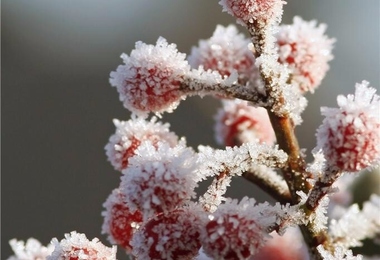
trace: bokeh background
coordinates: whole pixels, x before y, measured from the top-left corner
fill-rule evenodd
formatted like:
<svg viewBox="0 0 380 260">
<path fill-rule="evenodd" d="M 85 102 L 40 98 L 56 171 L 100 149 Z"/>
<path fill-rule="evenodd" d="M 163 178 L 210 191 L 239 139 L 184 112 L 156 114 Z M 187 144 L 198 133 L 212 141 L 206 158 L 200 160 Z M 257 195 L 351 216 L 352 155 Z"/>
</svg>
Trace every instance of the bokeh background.
<svg viewBox="0 0 380 260">
<path fill-rule="evenodd" d="M 24 240 L 33 236 L 46 245 L 52 237 L 63 238 L 63 234 L 74 230 L 86 233 L 89 238 L 98 237 L 108 245 L 105 236 L 100 234 L 102 204 L 113 189 L 118 186 L 119 176 L 106 160 L 103 147 L 114 130 L 112 118 L 127 120 L 130 116 L 119 101 L 117 91 L 108 84 L 109 73 L 121 63 L 120 54 L 124 52 L 129 54 L 138 40 L 153 44 L 160 35 L 178 45 L 179 51 L 187 53 L 201 39 L 209 38 L 218 24 L 227 25 L 234 22 L 233 18 L 222 12 L 216 1 L 194 0 L 188 1 L 110 0 L 3 0 L 1 8 L 2 68 L 2 184 L 1 260 L 12 254 L 7 241 L 13 237 Z M 291 23 L 293 15 L 299 15 L 307 20 L 315 19 L 328 25 L 327 34 L 337 39 L 330 71 L 315 95 L 309 95 L 309 105 L 304 114 L 304 124 L 297 129 L 301 145 L 310 151 L 315 145 L 315 129 L 321 122 L 319 106 L 335 106 L 337 94 L 353 93 L 355 83 L 364 79 L 370 81 L 372 86 L 379 89 L 380 0 L 289 0 L 285 8 L 283 23 Z M 164 114 L 163 121 L 171 122 L 171 129 L 181 136 L 186 136 L 189 144 L 194 147 L 200 144 L 215 145 L 213 134 L 213 117 L 220 102 L 209 98 L 192 97 L 182 103 L 174 114 Z M 243 180 L 235 179 L 229 192 L 229 196 L 240 197 L 244 194 L 263 200 L 267 198 L 252 185 Z M 123 253 L 119 259 L 127 259 Z"/>
</svg>

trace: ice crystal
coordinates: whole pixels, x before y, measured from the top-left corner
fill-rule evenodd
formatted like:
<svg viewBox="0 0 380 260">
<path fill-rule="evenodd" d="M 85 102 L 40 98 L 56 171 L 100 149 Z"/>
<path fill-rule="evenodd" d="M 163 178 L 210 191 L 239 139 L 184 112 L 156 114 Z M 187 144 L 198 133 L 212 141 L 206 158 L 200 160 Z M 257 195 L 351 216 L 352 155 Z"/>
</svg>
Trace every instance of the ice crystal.
<svg viewBox="0 0 380 260">
<path fill-rule="evenodd" d="M 110 74 L 110 84 L 118 89 L 120 99 L 123 103 L 125 108 L 136 114 L 145 116 L 150 112 L 154 112 L 158 113 L 165 112 L 172 112 L 177 106 L 180 100 L 184 98 L 183 93 L 179 90 L 183 76 L 189 72 L 190 68 L 189 64 L 185 59 L 185 54 L 178 52 L 175 44 L 168 44 L 165 38 L 160 37 L 157 41 L 156 45 L 149 45 L 142 42 L 137 42 L 135 48 L 130 55 L 122 54 L 121 57 L 125 64 L 118 66 L 117 70 Z"/>
<path fill-rule="evenodd" d="M 37 240 L 33 238 L 29 238 L 26 242 L 25 244 L 24 241 L 19 241 L 15 239 L 10 240 L 9 243 L 12 249 L 15 254 L 7 259 L 8 260 L 45 260 L 47 256 L 51 254 L 54 250 L 54 246 L 51 244 L 45 247 Z"/>
<path fill-rule="evenodd" d="M 267 111 L 263 108 L 250 106 L 248 102 L 236 99 L 234 100 L 222 100 L 223 107 L 220 109 L 215 117 L 216 124 L 215 125 L 215 134 L 217 142 L 222 145 L 232 146 L 241 144 L 242 143 L 253 142 L 258 139 L 260 142 L 264 142 L 270 145 L 274 143 L 276 138 Z"/>
<path fill-rule="evenodd" d="M 130 164 L 123 172 L 120 187 L 122 192 L 126 197 L 126 201 L 131 210 L 140 210 L 143 214 L 145 220 L 155 214 L 162 212 L 167 212 L 187 202 L 195 195 L 194 190 L 197 184 L 196 168 L 197 170 L 196 157 L 192 149 L 186 147 L 180 144 L 173 148 L 170 147 L 166 144 L 160 144 L 157 148 L 148 142 L 144 142 L 136 151 L 137 156 L 130 158 Z"/>
<path fill-rule="evenodd" d="M 380 100 L 379 96 L 375 94 L 376 90 L 368 86 L 368 82 L 364 81 L 360 84 L 356 84 L 356 88 L 355 95 L 349 95 L 345 97 L 341 95 L 337 98 L 339 108 L 321 108 L 321 112 L 325 117 L 322 124 L 317 131 L 317 146 L 316 150 L 322 150 L 329 165 L 338 168 L 343 171 L 356 172 L 368 167 L 376 165 L 380 162 Z"/>
<path fill-rule="evenodd" d="M 218 176 L 217 176 L 209 186 L 206 192 L 203 196 L 199 198 L 199 202 L 207 212 L 214 212 L 217 208 L 225 199 L 223 196 L 227 190 L 227 187 L 230 186 L 232 176 L 224 172 L 223 172 Z"/>
<path fill-rule="evenodd" d="M 303 112 L 307 105 L 307 101 L 297 86 L 288 84 L 290 70 L 284 65 L 277 62 L 277 54 L 264 54 L 256 59 L 256 66 L 260 67 L 260 71 L 267 80 L 266 88 L 269 90 L 271 109 L 277 116 L 284 117 L 284 116 L 289 117 L 293 120 L 294 124 L 298 125 L 302 123 L 301 113 Z"/>
<path fill-rule="evenodd" d="M 116 170 L 121 171 L 127 167 L 129 158 L 135 154 L 135 151 L 142 141 L 149 140 L 153 145 L 157 146 L 158 143 L 162 142 L 166 142 L 172 147 L 178 144 L 178 139 L 177 135 L 169 131 L 169 124 L 162 124 L 161 122 L 157 122 L 157 118 L 153 117 L 149 122 L 141 118 L 134 117 L 127 121 L 120 121 L 114 118 L 113 122 L 116 128 L 115 134 L 111 136 L 105 148 L 108 159 Z"/>
<path fill-rule="evenodd" d="M 287 161 L 287 154 L 277 147 L 273 147 L 265 144 L 253 143 L 245 143 L 239 147 L 228 147 L 224 150 L 219 150 L 209 147 L 201 146 L 198 148 L 200 151 L 198 160 L 201 165 L 199 170 L 200 174 L 205 177 L 217 175 L 218 173 L 227 172 L 231 175 L 240 175 L 244 172 L 255 166 L 262 165 L 275 168 L 280 167 Z"/>
<path fill-rule="evenodd" d="M 324 196 L 319 202 L 319 204 L 314 211 L 305 219 L 305 223 L 312 222 L 313 224 L 313 232 L 317 232 L 328 229 L 327 228 L 327 221 L 328 223 L 327 211 L 329 203 L 330 200 L 329 200 L 328 196 Z M 310 196 L 306 195 L 305 193 L 301 191 L 297 191 L 297 195 L 299 195 L 301 200 L 300 199 L 299 205 L 303 205 L 307 200 Z"/>
<path fill-rule="evenodd" d="M 363 204 L 363 208 L 364 209 L 360 210 L 357 204 L 351 205 L 344 213 L 341 218 L 337 220 L 333 219 L 331 222 L 329 230 L 333 239 L 335 240 L 337 244 L 341 245 L 347 248 L 352 247 L 362 246 L 362 240 L 369 238 L 374 238 L 380 234 L 380 220 L 379 216 L 380 208 L 380 196 L 373 194 L 370 199 Z"/>
<path fill-rule="evenodd" d="M 364 258 L 360 255 L 354 256 L 351 250 L 348 250 L 341 246 L 336 246 L 333 254 L 325 249 L 324 248 L 321 244 L 317 248 L 318 252 L 320 253 L 324 260 L 361 260 Z"/>
<path fill-rule="evenodd" d="M 339 220 L 332 219 L 329 227 L 329 231 L 332 235 L 332 236 L 338 243 L 347 248 L 352 247 L 362 246 L 362 243 L 360 241 L 367 237 L 367 235 L 373 227 L 366 218 L 361 212 L 357 204 L 351 205 L 348 209 Z"/>
<path fill-rule="evenodd" d="M 65 234 L 65 238 L 60 241 L 56 238 L 52 239 L 51 243 L 55 246 L 54 250 L 51 255 L 47 257 L 47 260 L 80 260 L 84 259 L 91 260 L 116 260 L 116 245 L 111 248 L 105 246 L 96 238 L 90 241 L 86 237 L 85 235 L 74 231 L 69 234 Z"/>
<path fill-rule="evenodd" d="M 329 38 L 325 35 L 326 25 L 322 24 L 316 27 L 316 21 L 307 22 L 296 16 L 293 20 L 293 24 L 280 26 L 280 30 L 276 36 L 279 53 L 279 61 L 282 63 L 287 65 L 290 70 L 291 78 L 291 84 L 298 86 L 301 92 L 309 91 L 312 92 L 319 86 L 329 68 L 328 62 L 333 59 L 331 52 L 335 40 Z"/>
</svg>

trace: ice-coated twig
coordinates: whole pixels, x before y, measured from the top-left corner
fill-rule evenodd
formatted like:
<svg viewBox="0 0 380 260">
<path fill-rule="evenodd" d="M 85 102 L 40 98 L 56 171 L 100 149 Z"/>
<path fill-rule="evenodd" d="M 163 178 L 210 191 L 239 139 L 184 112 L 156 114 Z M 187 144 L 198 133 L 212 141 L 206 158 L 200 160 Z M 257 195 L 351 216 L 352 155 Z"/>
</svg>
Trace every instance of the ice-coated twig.
<svg viewBox="0 0 380 260">
<path fill-rule="evenodd" d="M 222 77 L 217 71 L 213 71 L 209 70 L 205 71 L 201 66 L 199 69 L 191 71 L 184 77 L 180 87 L 180 90 L 187 95 L 200 95 L 198 96 L 213 95 L 222 96 L 226 98 L 236 98 L 252 102 L 254 104 L 257 106 L 267 106 L 267 98 L 265 94 L 259 92 L 256 88 L 246 85 L 245 86 L 237 84 L 237 73 L 232 74 L 228 77 Z"/>
<path fill-rule="evenodd" d="M 230 174 L 229 176 L 227 172 L 223 172 L 216 176 L 213 180 L 213 181 L 209 186 L 207 190 L 203 196 L 199 198 L 199 201 L 203 208 L 206 212 L 214 212 L 217 208 L 225 199 L 223 196 L 226 192 L 227 188 L 230 184 L 232 176 Z"/>
<path fill-rule="evenodd" d="M 279 202 L 284 204 L 292 202 L 288 186 L 283 178 L 276 172 L 272 169 L 265 166 L 257 166 L 250 169 L 242 175 L 244 178 L 258 186 Z"/>
<path fill-rule="evenodd" d="M 369 238 L 373 238 L 380 234 L 380 221 L 379 217 L 380 207 L 380 196 L 376 195 L 372 195 L 369 201 L 367 201 L 363 204 L 363 208 L 364 209 L 360 210 L 358 205 L 356 204 L 351 205 L 339 220 L 332 219 L 330 224 L 329 231 L 333 240 L 334 244 L 338 244 L 346 248 L 362 246 L 362 240 Z"/>
<path fill-rule="evenodd" d="M 244 173 L 247 179 L 255 183 L 259 186 L 265 186 L 267 191 L 271 191 L 283 202 L 288 201 L 290 196 L 285 182 L 273 171 L 267 167 L 272 167 L 276 168 L 281 167 L 285 164 L 287 158 L 286 154 L 274 147 L 263 144 L 253 143 L 246 143 L 241 146 L 232 148 L 228 147 L 224 150 L 216 150 L 210 147 L 199 147 L 200 151 L 198 159 L 201 165 L 199 172 L 205 177 L 212 176 L 216 176 L 206 192 L 199 200 L 203 205 L 204 209 L 211 212 L 215 211 L 218 205 L 224 200 L 223 196 L 230 183 L 232 176 L 239 176 Z"/>
<path fill-rule="evenodd" d="M 230 175 L 235 175 L 239 176 L 253 167 L 259 165 L 275 168 L 280 168 L 285 166 L 288 158 L 286 154 L 276 146 L 272 147 L 265 144 L 253 143 L 246 143 L 239 147 L 228 147 L 224 150 L 214 149 L 210 147 L 203 146 L 199 146 L 199 153 L 198 160 L 201 165 L 199 171 L 205 177 L 214 176 L 226 171 L 228 171 Z"/>
</svg>

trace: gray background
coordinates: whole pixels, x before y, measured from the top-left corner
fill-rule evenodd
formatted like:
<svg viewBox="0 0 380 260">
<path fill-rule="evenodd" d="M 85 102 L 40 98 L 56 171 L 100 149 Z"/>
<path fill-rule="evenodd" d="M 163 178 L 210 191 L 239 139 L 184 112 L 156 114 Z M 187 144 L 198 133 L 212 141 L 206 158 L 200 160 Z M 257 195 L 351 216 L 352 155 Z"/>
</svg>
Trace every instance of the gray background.
<svg viewBox="0 0 380 260">
<path fill-rule="evenodd" d="M 7 241 L 12 238 L 24 239 L 35 237 L 46 245 L 52 237 L 63 238 L 63 234 L 75 230 L 86 233 L 89 238 L 98 237 L 107 244 L 105 237 L 100 234 L 102 204 L 112 189 L 118 186 L 119 177 L 106 160 L 103 148 L 114 129 L 111 119 L 116 118 L 127 121 L 129 114 L 118 100 L 118 94 L 108 83 L 109 72 L 113 70 L 121 63 L 120 54 L 124 52 L 129 54 L 136 41 L 141 40 L 148 43 L 154 43 L 160 35 L 177 44 L 181 52 L 189 53 L 191 46 L 196 45 L 198 40 L 210 37 L 217 24 L 227 25 L 234 22 L 233 18 L 222 12 L 216 1 L 194 0 L 188 1 L 106 0 L 2 0 L 2 187 L 1 260 L 12 254 Z M 379 90 L 379 28 L 380 2 L 376 0 L 318 0 L 290 0 L 285 9 L 284 23 L 290 23 L 293 15 L 301 15 L 305 20 L 315 19 L 328 25 L 327 34 L 337 39 L 330 71 L 315 95 L 308 95 L 310 102 L 304 116 L 304 124 L 297 128 L 301 145 L 310 149 L 315 145 L 314 133 L 321 120 L 318 106 L 335 106 L 337 94 L 353 93 L 355 83 L 366 79 Z M 195 147 L 199 144 L 215 145 L 212 131 L 213 117 L 219 102 L 209 98 L 200 99 L 193 97 L 182 103 L 174 114 L 165 115 L 163 121 L 170 122 L 174 131 L 181 136 L 186 136 L 189 144 Z M 262 194 L 256 192 L 254 186 L 242 180 L 234 180 L 229 196 L 240 197 L 244 194 L 265 199 Z M 126 257 L 122 253 L 120 259 Z"/>
</svg>

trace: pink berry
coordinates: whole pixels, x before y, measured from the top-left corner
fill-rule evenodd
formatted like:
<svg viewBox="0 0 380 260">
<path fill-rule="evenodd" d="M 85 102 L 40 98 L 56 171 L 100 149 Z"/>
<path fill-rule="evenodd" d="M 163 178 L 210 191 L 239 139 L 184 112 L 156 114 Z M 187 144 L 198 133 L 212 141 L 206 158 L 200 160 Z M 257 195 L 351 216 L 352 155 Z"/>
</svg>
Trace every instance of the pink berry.
<svg viewBox="0 0 380 260">
<path fill-rule="evenodd" d="M 281 236 L 274 232 L 270 233 L 271 238 L 266 243 L 250 260 L 268 260 L 272 259 L 281 260 L 309 260 L 308 252 L 307 248 L 303 240 L 303 238 L 298 228 L 288 228 L 285 234 Z"/>
<path fill-rule="evenodd" d="M 136 151 L 136 156 L 132 157 L 129 162 L 129 166 L 124 170 L 120 185 L 122 193 L 125 194 L 125 199 L 131 210 L 140 210 L 143 214 L 144 220 L 156 214 L 163 212 L 168 212 L 185 203 L 195 196 L 194 189 L 197 185 L 196 158 L 193 150 L 182 145 L 178 145 L 172 148 L 165 144 L 160 144 L 157 148 L 145 141 Z"/>
<path fill-rule="evenodd" d="M 169 131 L 169 124 L 164 124 L 157 122 L 157 118 L 153 117 L 149 122 L 141 118 L 133 118 L 127 121 L 120 121 L 116 119 L 113 120 L 117 131 L 109 138 L 109 142 L 105 147 L 107 157 L 116 170 L 121 171 L 127 167 L 129 158 L 135 155 L 136 149 L 140 146 L 142 141 L 150 141 L 156 148 L 159 142 L 163 142 L 167 143 L 172 147 L 178 144 L 178 138 L 174 133 Z"/>
<path fill-rule="evenodd" d="M 225 11 L 236 18 L 238 23 L 244 26 L 251 24 L 255 22 L 264 23 L 269 23 L 272 21 L 278 21 L 282 15 L 283 9 L 282 9 L 285 2 L 281 0 L 220 0 L 219 4 L 223 6 L 223 11 Z"/>
<path fill-rule="evenodd" d="M 228 260 L 241 259 L 246 259 L 254 254 L 262 247 L 265 242 L 267 235 L 260 223 L 256 218 L 258 215 L 254 208 L 254 203 L 244 198 L 241 203 L 237 204 L 236 201 L 228 201 L 224 204 L 220 205 L 218 209 L 209 217 L 209 220 L 201 233 L 201 240 L 204 252 L 209 256 L 215 259 L 224 259 Z"/>
<path fill-rule="evenodd" d="M 200 40 L 198 47 L 193 47 L 191 53 L 188 58 L 189 62 L 192 67 L 197 68 L 202 65 L 205 70 L 214 70 L 219 72 L 223 76 L 230 76 L 233 71 L 236 70 L 238 74 L 238 83 L 244 85 L 249 81 L 253 83 L 259 78 L 259 74 L 258 70 L 255 66 L 255 58 L 252 51 L 248 47 L 250 40 L 244 37 L 244 35 L 239 33 L 236 27 L 232 25 L 225 27 L 218 25 L 215 30 L 212 37 L 207 40 Z"/>
<path fill-rule="evenodd" d="M 316 25 L 316 21 L 307 22 L 296 16 L 293 20 L 293 24 L 280 26 L 280 32 L 276 35 L 279 53 L 279 62 L 288 65 L 291 75 L 291 83 L 296 85 L 303 92 L 309 91 L 312 92 L 321 84 L 321 82 L 329 68 L 328 62 L 332 60 L 333 56 L 331 53 L 335 39 L 328 38 L 325 34 L 326 26 L 325 24 Z"/>
<path fill-rule="evenodd" d="M 321 149 L 326 159 L 329 166 L 336 167 L 342 171 L 352 172 L 356 172 L 368 167 L 378 164 L 380 160 L 380 98 L 376 93 L 375 89 L 368 87 L 369 83 L 364 81 L 360 84 L 356 84 L 356 88 L 355 95 L 342 96 L 338 96 L 338 102 L 339 108 L 321 108 L 322 113 L 325 117 L 322 124 L 317 131 L 317 150 Z"/>
<path fill-rule="evenodd" d="M 202 214 L 196 207 L 185 207 L 169 212 L 160 214 L 147 221 L 136 233 L 131 243 L 133 247 L 133 253 L 137 258 L 146 260 L 151 259 L 170 259 L 174 260 L 179 259 L 188 260 L 193 259 L 197 255 L 201 245 L 199 239 L 199 231 L 202 225 Z"/>
<path fill-rule="evenodd" d="M 108 234 L 108 239 L 112 244 L 116 244 L 121 246 L 129 253 L 132 249 L 129 244 L 135 231 L 136 231 L 143 220 L 141 212 L 137 210 L 132 212 L 127 205 L 124 198 L 124 195 L 120 193 L 119 189 L 115 189 L 109 196 L 106 201 L 103 205 L 106 210 L 102 212 L 104 219 L 102 229 L 102 233 Z"/>
<path fill-rule="evenodd" d="M 223 107 L 218 112 L 215 118 L 216 122 L 215 129 L 216 139 L 220 145 L 233 146 L 238 145 L 242 143 L 255 141 L 258 140 L 263 143 L 272 144 L 275 142 L 276 138 L 267 111 L 263 108 L 250 106 L 247 101 L 237 100 L 222 100 Z"/>
<path fill-rule="evenodd" d="M 168 44 L 164 38 L 160 37 L 155 46 L 146 44 L 141 42 L 137 42 L 135 50 L 132 51 L 130 56 L 124 54 L 121 56 L 124 61 L 125 65 L 120 65 L 117 70 L 111 73 L 110 83 L 117 88 L 121 100 L 126 108 L 132 112 L 137 114 L 146 116 L 149 112 L 154 112 L 158 113 L 165 112 L 172 112 L 183 98 L 183 94 L 180 90 L 181 82 L 184 75 L 189 72 L 190 67 L 185 59 L 186 55 L 178 52 L 175 44 Z"/>
</svg>

